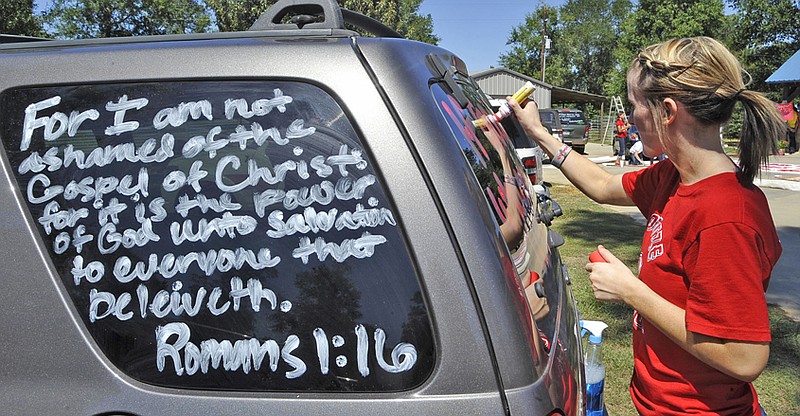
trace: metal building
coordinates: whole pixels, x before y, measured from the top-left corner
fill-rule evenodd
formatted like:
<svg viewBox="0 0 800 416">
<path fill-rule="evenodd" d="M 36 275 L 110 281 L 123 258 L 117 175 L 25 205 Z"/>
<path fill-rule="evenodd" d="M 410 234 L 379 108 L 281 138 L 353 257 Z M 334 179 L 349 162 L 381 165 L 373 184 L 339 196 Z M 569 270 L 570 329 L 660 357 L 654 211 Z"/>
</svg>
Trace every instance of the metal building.
<svg viewBox="0 0 800 416">
<path fill-rule="evenodd" d="M 551 108 L 551 93 L 553 86 L 524 75 L 518 72 L 505 68 L 500 68 L 493 68 L 471 74 L 482 90 L 493 99 L 502 99 L 513 94 L 527 82 L 530 81 L 537 87 L 532 96 L 540 108 Z"/>
</svg>

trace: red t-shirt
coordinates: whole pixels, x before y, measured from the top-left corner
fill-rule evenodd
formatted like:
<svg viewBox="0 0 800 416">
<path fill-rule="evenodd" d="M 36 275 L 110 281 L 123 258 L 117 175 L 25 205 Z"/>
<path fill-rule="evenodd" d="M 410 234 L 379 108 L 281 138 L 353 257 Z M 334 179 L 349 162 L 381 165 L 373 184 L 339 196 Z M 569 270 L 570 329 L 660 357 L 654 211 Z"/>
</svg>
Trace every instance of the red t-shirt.
<svg viewBox="0 0 800 416">
<path fill-rule="evenodd" d="M 623 138 L 627 136 L 627 132 L 626 123 L 621 119 L 617 119 L 615 123 L 616 135 L 618 137 Z"/>
<path fill-rule="evenodd" d="M 623 188 L 649 221 L 643 238 L 639 278 L 658 294 L 686 311 L 686 330 L 714 337 L 742 341 L 769 342 L 771 338 L 765 294 L 772 269 L 780 257 L 781 248 L 765 195 L 756 186 L 744 187 L 738 181 L 735 173 L 722 173 L 688 186 L 681 184 L 679 173 L 668 159 L 647 169 L 626 173 L 623 177 Z M 708 366 L 678 346 L 646 320 L 639 317 L 634 323 L 634 372 L 629 392 L 637 409 L 642 415 L 759 415 L 758 400 L 752 384 L 740 381 Z"/>
</svg>

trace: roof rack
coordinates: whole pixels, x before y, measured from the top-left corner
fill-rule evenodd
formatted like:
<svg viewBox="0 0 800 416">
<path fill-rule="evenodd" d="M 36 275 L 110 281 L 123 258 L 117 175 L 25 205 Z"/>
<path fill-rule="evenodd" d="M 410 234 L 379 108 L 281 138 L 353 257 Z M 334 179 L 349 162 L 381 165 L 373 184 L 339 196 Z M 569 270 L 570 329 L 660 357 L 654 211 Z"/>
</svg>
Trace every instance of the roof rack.
<svg viewBox="0 0 800 416">
<path fill-rule="evenodd" d="M 258 18 L 248 30 L 287 30 L 309 32 L 314 32 L 320 30 L 333 32 L 340 31 L 347 31 L 345 23 L 379 37 L 402 38 L 403 36 L 393 29 L 372 18 L 356 12 L 341 8 L 335 0 L 279 0 Z M 282 23 L 287 16 L 290 18 L 290 23 Z"/>
</svg>

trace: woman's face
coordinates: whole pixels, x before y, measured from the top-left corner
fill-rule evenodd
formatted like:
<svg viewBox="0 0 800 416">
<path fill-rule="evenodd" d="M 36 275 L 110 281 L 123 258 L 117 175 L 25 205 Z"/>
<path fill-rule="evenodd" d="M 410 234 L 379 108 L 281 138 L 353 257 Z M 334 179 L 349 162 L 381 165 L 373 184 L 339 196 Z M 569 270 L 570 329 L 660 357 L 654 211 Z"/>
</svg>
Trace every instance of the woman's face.
<svg viewBox="0 0 800 416">
<path fill-rule="evenodd" d="M 658 134 L 655 128 L 652 113 L 643 99 L 638 96 L 638 92 L 635 86 L 636 82 L 632 82 L 630 75 L 628 78 L 628 99 L 633 107 L 632 115 L 637 127 L 640 139 L 644 148 L 644 153 L 650 157 L 655 157 L 664 153 L 663 145 L 659 139 Z"/>
</svg>

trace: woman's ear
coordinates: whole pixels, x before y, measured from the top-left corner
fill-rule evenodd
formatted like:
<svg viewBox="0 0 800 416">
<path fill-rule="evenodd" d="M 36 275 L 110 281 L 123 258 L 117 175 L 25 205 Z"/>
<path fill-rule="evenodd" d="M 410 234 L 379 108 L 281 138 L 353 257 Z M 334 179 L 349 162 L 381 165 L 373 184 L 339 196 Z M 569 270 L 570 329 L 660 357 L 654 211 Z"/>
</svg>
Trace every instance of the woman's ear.
<svg viewBox="0 0 800 416">
<path fill-rule="evenodd" d="M 677 115 L 678 109 L 678 103 L 674 99 L 670 98 L 665 98 L 662 102 L 665 111 L 664 116 L 663 125 L 667 126 L 673 123 Z"/>
</svg>

